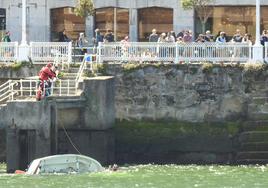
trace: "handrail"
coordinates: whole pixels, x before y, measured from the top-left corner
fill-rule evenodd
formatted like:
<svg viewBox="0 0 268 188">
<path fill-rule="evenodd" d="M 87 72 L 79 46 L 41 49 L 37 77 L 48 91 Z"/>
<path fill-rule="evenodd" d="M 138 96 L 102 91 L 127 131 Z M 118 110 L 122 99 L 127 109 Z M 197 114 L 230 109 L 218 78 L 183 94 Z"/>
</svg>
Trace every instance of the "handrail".
<svg viewBox="0 0 268 188">
<path fill-rule="evenodd" d="M 10 85 L 8 84 L 12 82 L 12 80 L 8 80 L 8 81 L 1 85 L 0 86 L 0 93 L 5 89 L 6 85 Z"/>
<path fill-rule="evenodd" d="M 1 95 L 0 96 L 0 102 L 1 102 L 11 97 L 12 101 L 13 99 L 14 94 L 15 94 L 13 89 L 14 87 L 17 83 L 17 81 L 9 80 L 8 81 L 0 86 L 0 88 L 2 88 L 0 92 L 3 92 Z M 2 91 L 6 91 L 4 92 Z"/>
<path fill-rule="evenodd" d="M 87 54 L 85 54 L 82 62 L 79 68 L 79 71 L 78 72 L 75 80 L 76 84 L 76 88 L 78 88 L 79 80 L 80 82 L 83 73 L 86 66 L 87 61 L 86 60 Z M 92 55 L 91 58 L 92 60 Z"/>
<path fill-rule="evenodd" d="M 35 79 L 30 79 L 24 80 L 20 79 L 22 80 L 9 80 L 0 86 L 1 90 L 0 97 L 0 103 L 1 103 L 7 99 L 11 100 L 12 101 L 17 98 L 15 96 L 25 97 L 28 97 L 35 96 L 36 93 L 38 89 L 38 84 L 39 80 Z M 54 96 L 75 96 L 76 94 L 76 81 L 74 80 L 58 80 L 60 81 L 53 82 L 51 88 L 45 88 L 46 91 L 50 90 L 52 91 L 51 95 Z"/>
<path fill-rule="evenodd" d="M 264 52 L 265 51 L 264 55 L 264 59 L 267 63 L 268 61 L 268 42 L 265 42 L 264 48 L 265 48 Z"/>
</svg>

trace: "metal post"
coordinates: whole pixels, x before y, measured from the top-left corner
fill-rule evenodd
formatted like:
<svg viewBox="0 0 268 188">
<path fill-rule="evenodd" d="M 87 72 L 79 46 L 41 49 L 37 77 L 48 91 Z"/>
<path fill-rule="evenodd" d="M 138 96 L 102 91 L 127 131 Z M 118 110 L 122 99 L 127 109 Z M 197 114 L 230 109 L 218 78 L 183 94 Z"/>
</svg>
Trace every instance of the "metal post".
<svg viewBox="0 0 268 188">
<path fill-rule="evenodd" d="M 23 86 L 22 79 L 20 79 L 20 86 L 21 96 L 23 96 Z"/>
<path fill-rule="evenodd" d="M 256 0 L 256 36 L 255 45 L 260 45 L 260 0 Z"/>
<path fill-rule="evenodd" d="M 26 6 L 27 0 L 22 0 L 22 38 L 21 43 L 22 45 L 26 45 L 27 44 L 27 40 L 26 35 L 27 35 L 26 26 Z"/>
<path fill-rule="evenodd" d="M 54 91 L 54 82 L 52 82 L 51 85 L 51 95 L 53 95 Z"/>
<path fill-rule="evenodd" d="M 60 85 L 59 90 L 60 88 L 59 96 L 61 96 L 62 90 L 61 92 L 62 88 L 62 81 L 60 79 Z"/>
<path fill-rule="evenodd" d="M 102 61 L 101 56 L 102 44 L 103 43 L 99 42 L 97 50 L 98 50 L 98 63 L 101 63 Z"/>
<path fill-rule="evenodd" d="M 260 43 L 260 0 L 256 0 L 256 35 L 255 39 L 256 37 L 255 43 L 253 47 L 253 60 L 256 61 L 263 61 L 263 47 Z"/>
<path fill-rule="evenodd" d="M 30 96 L 32 96 L 32 80 L 30 80 Z"/>
<path fill-rule="evenodd" d="M 117 8 L 114 8 L 114 41 L 117 41 Z"/>
<path fill-rule="evenodd" d="M 179 52 L 178 54 L 179 50 L 179 46 L 178 43 L 175 43 L 176 46 L 175 47 L 176 52 L 174 53 L 176 54 L 175 61 L 176 65 L 179 61 Z"/>
</svg>

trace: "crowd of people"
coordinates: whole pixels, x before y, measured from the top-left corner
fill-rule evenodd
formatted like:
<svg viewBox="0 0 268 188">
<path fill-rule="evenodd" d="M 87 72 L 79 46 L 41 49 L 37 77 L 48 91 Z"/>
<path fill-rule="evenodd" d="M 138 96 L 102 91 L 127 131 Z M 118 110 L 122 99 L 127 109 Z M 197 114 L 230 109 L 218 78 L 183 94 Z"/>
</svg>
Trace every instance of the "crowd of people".
<svg viewBox="0 0 268 188">
<path fill-rule="evenodd" d="M 215 36 L 212 34 L 210 30 L 208 30 L 203 34 L 199 34 L 194 40 L 193 34 L 191 30 L 184 30 L 176 34 L 174 31 L 169 31 L 171 32 L 158 34 L 157 33 L 156 29 L 153 29 L 152 32 L 149 37 L 148 41 L 151 42 L 176 42 L 180 43 L 201 42 L 210 42 L 225 43 L 229 42 L 238 43 L 246 43 L 251 45 L 252 43 L 250 34 L 246 33 L 243 36 L 238 28 L 235 33 L 231 38 L 227 36 L 227 34 L 223 31 L 219 31 L 217 35 Z M 265 30 L 261 38 L 261 43 L 263 44 L 268 41 L 267 35 L 267 31 Z"/>
</svg>

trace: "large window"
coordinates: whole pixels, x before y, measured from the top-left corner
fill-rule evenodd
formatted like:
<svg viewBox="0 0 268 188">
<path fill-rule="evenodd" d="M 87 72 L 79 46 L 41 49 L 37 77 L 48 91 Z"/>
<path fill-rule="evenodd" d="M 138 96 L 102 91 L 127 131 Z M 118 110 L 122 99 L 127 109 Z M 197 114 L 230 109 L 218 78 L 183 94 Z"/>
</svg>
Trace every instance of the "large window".
<svg viewBox="0 0 268 188">
<path fill-rule="evenodd" d="M 0 38 L 1 36 L 0 40 L 3 36 L 3 34 L 6 29 L 6 10 L 5 9 L 1 9 L 0 7 Z"/>
<path fill-rule="evenodd" d="M 156 29 L 158 33 L 167 32 L 173 30 L 173 11 L 172 9 L 156 7 L 150 7 L 152 8 L 148 8 L 140 9 L 138 11 L 138 16 L 139 36 L 139 41 L 148 41 L 149 35 L 151 34 L 152 30 L 152 29 Z"/>
<path fill-rule="evenodd" d="M 70 7 L 65 7 L 63 8 L 52 9 L 51 12 L 51 40 L 54 41 L 58 41 L 59 37 L 59 33 L 63 31 L 65 29 L 68 37 L 73 40 L 77 40 L 79 36 L 79 33 L 83 32 L 84 34 L 85 30 L 85 19 L 75 15 L 74 10 L 74 8 Z"/>
<path fill-rule="evenodd" d="M 113 32 L 115 39 L 115 40 L 119 41 L 123 39 L 125 36 L 129 35 L 129 10 L 127 9 L 119 8 L 115 8 L 109 7 L 111 8 L 104 8 L 98 9 L 96 10 L 95 23 L 95 28 L 98 28 L 102 34 L 103 35 L 105 34 L 107 30 L 111 30 Z"/>
<path fill-rule="evenodd" d="M 237 28 L 240 30 L 242 34 L 247 33 L 251 34 L 253 36 L 253 40 L 254 40 L 256 24 L 255 18 L 256 20 L 255 12 L 256 14 L 255 7 L 253 6 L 224 6 L 222 7 L 213 7 L 213 12 L 206 25 L 206 29 L 208 29 L 212 30 L 213 34 L 216 36 L 219 31 L 224 31 L 230 39 L 234 34 Z M 261 30 L 266 29 L 268 29 L 268 7 L 262 7 L 261 10 Z M 196 25 L 195 29 L 196 33 L 201 33 L 201 30 L 202 31 L 200 22 L 196 14 L 195 18 L 196 20 L 195 25 Z"/>
</svg>

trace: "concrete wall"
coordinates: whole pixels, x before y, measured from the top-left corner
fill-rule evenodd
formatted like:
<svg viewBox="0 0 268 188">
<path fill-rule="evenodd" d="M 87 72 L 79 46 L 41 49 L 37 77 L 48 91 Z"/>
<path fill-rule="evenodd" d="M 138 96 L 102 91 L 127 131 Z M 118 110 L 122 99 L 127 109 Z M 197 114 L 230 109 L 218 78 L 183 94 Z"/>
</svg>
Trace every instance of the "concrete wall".
<svg viewBox="0 0 268 188">
<path fill-rule="evenodd" d="M 3 162 L 7 161 L 6 160 L 6 134 L 5 129 L 0 129 L 0 163 Z"/>
<path fill-rule="evenodd" d="M 61 130 L 66 130 L 77 145 L 81 150 L 82 154 L 93 156 L 104 164 L 110 163 L 114 158 L 114 147 L 113 134 L 109 131 L 114 125 L 115 120 L 114 99 L 114 81 L 113 77 L 102 77 L 100 78 L 93 78 L 85 81 L 84 86 L 85 88 L 82 96 L 74 97 L 49 97 L 39 102 L 33 101 L 16 101 L 8 102 L 6 106 L 1 106 L 0 111 L 0 130 L 6 129 L 7 137 L 6 149 L 7 151 L 7 164 L 8 172 L 12 172 L 17 169 L 25 169 L 32 159 L 59 153 L 73 153 L 74 148 L 67 135 L 61 136 L 67 133 Z M 0 140 L 0 151 L 4 151 L 2 145 L 4 142 Z M 85 146 L 85 140 L 83 138 L 90 142 Z M 80 139 L 81 134 L 86 136 Z M 63 138 L 64 142 L 60 142 Z M 58 136 L 58 130 L 60 133 Z"/>
<path fill-rule="evenodd" d="M 85 126 L 97 130 L 105 130 L 105 129 L 113 127 L 115 119 L 115 105 L 114 101 L 115 93 L 115 82 L 113 78 L 111 77 L 99 77 L 95 78 L 91 78 L 86 80 L 84 80 L 84 94 L 88 102 L 86 105 L 85 110 Z"/>
</svg>

